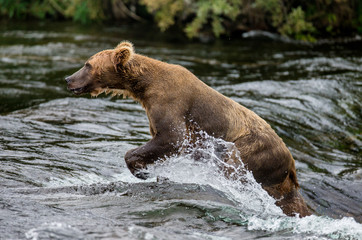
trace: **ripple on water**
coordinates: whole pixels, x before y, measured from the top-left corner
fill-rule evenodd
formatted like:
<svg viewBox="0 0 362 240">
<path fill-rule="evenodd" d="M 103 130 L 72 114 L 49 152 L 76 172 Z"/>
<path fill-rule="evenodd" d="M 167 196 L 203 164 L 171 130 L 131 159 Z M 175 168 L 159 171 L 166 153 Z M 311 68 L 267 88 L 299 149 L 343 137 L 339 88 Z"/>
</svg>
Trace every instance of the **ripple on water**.
<svg viewBox="0 0 362 240">
<path fill-rule="evenodd" d="M 340 57 L 326 58 L 328 57 L 315 57 L 317 58 L 312 58 L 300 59 L 292 61 L 288 61 L 280 65 L 281 68 L 286 68 L 297 67 L 301 70 L 310 72 L 315 74 L 316 73 L 320 74 L 324 72 L 329 72 L 352 71 L 361 72 L 362 70 L 359 64 Z"/>
<path fill-rule="evenodd" d="M 28 239 L 59 239 L 57 238 L 64 239 L 68 238 L 71 239 L 85 239 L 86 237 L 81 231 L 65 223 L 55 222 L 51 222 L 49 223 L 43 223 L 41 226 L 31 229 L 25 233 L 25 237 Z"/>
</svg>

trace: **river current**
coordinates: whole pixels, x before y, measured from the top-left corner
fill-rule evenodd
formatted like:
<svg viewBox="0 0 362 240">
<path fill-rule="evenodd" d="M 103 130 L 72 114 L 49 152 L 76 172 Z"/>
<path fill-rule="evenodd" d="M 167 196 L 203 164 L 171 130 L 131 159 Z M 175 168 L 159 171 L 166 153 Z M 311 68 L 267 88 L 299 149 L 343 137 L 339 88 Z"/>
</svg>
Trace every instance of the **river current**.
<svg viewBox="0 0 362 240">
<path fill-rule="evenodd" d="M 9 23 L 0 26 L 0 239 L 221 239 L 362 239 L 362 137 L 361 133 L 362 73 L 362 41 L 357 39 L 341 42 L 308 45 L 252 34 L 206 44 L 182 40 L 172 33 L 159 34 L 155 29 L 143 25 L 107 26 L 80 26 L 70 23 L 51 22 L 47 23 Z M 150 140 L 148 121 L 142 106 L 132 100 L 101 95 L 96 98 L 88 96 L 75 96 L 67 91 L 64 78 L 79 69 L 90 56 L 101 50 L 113 48 L 122 40 L 133 41 L 137 53 L 186 67 L 207 84 L 255 112 L 267 121 L 283 139 L 295 158 L 301 192 L 314 215 L 305 218 L 287 217 L 274 205 L 274 201 L 255 181 L 250 173 L 246 173 L 241 182 L 227 179 L 216 170 L 219 159 L 218 144 L 229 145 L 220 139 L 206 138 L 202 149 L 195 149 L 181 156 L 174 156 L 149 168 L 151 178 L 145 181 L 135 178 L 126 167 L 124 156 L 127 151 Z M 203 160 L 194 162 L 193 151 L 202 152 Z"/>
</svg>

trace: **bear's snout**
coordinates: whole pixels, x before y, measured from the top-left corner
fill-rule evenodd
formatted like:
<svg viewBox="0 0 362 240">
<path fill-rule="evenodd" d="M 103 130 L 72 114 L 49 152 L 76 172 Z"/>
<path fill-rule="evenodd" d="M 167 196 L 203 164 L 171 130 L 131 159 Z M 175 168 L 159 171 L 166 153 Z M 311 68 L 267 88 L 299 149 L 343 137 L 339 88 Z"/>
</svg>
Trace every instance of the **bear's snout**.
<svg viewBox="0 0 362 240">
<path fill-rule="evenodd" d="M 65 80 L 67 84 L 67 89 L 71 91 L 75 94 L 80 94 L 84 92 L 86 87 L 84 86 L 74 86 L 76 85 L 74 81 L 73 75 L 71 76 L 69 76 L 65 78 Z"/>
<path fill-rule="evenodd" d="M 84 93 L 92 92 L 94 83 L 93 82 L 94 79 L 92 75 L 87 67 L 83 67 L 71 75 L 66 77 L 64 80 L 66 81 L 68 90 L 69 90 L 78 95 Z"/>
<path fill-rule="evenodd" d="M 65 78 L 66 83 L 69 84 L 71 81 L 71 77 L 69 76 Z"/>
</svg>

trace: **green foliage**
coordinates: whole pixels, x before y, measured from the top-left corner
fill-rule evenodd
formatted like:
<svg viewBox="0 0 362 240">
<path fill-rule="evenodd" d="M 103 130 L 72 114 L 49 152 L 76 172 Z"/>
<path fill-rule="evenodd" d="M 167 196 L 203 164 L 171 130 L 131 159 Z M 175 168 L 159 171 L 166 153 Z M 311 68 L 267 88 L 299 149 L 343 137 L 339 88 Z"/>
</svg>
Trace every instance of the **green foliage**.
<svg viewBox="0 0 362 240">
<path fill-rule="evenodd" d="M 225 21 L 235 22 L 242 17 L 243 1 L 237 0 L 209 0 L 189 1 L 177 0 L 144 0 L 141 2 L 148 7 L 149 11 L 155 13 L 155 19 L 162 31 L 173 25 L 176 18 L 193 19 L 186 23 L 185 32 L 189 38 L 197 37 L 202 30 L 207 26 L 211 26 L 211 30 L 216 37 L 218 37 L 226 32 L 225 25 Z M 284 5 L 282 0 L 255 0 L 254 9 L 261 9 L 265 14 L 266 21 L 270 20 L 272 26 L 280 33 L 287 36 L 293 37 L 299 40 L 313 41 L 314 39 L 311 34 L 316 30 L 312 24 L 305 19 L 305 14 L 301 7 L 292 9 L 289 13 Z"/>
<path fill-rule="evenodd" d="M 140 9 L 147 19 L 154 19 L 161 31 L 165 31 L 172 26 L 176 24 L 183 28 L 186 35 L 190 38 L 198 37 L 204 32 L 211 33 L 216 37 L 229 34 L 236 30 L 258 29 L 277 32 L 285 36 L 304 41 L 314 41 L 317 36 L 335 36 L 341 34 L 362 33 L 362 0 L 318 0 L 314 1 L 282 0 L 31 0 L 0 0 L 0 16 L 12 19 L 20 19 L 35 18 L 40 19 L 53 18 L 72 19 L 83 24 L 87 24 L 96 21 L 100 22 L 113 17 L 117 19 L 127 17 L 134 20 L 141 20 L 136 14 L 136 9 Z M 133 10 L 128 9 L 130 5 Z"/>
<path fill-rule="evenodd" d="M 358 0 L 318 0 L 314 1 L 304 1 L 300 3 L 304 11 L 305 9 L 306 19 L 312 22 L 316 30 L 314 35 L 328 36 L 332 36 L 349 34 L 358 32 L 358 18 L 362 13 L 362 5 L 362 1 Z"/>
<path fill-rule="evenodd" d="M 206 25 L 211 24 L 214 35 L 218 37 L 225 32 L 225 29 L 223 23 L 225 19 L 235 20 L 239 14 L 242 3 L 242 1 L 234 0 L 201 0 L 197 1 L 171 0 L 143 0 L 142 3 L 146 5 L 150 12 L 155 14 L 155 18 L 161 30 L 165 30 L 175 23 L 176 18 L 181 20 L 181 21 L 191 17 L 193 18 L 191 22 L 187 23 L 185 30 L 187 36 L 191 38 L 197 36 L 201 29 Z"/>
<path fill-rule="evenodd" d="M 263 10 L 268 18 L 271 18 L 271 22 L 273 27 L 281 34 L 285 36 L 291 37 L 298 40 L 307 41 L 315 41 L 315 38 L 311 35 L 316 31 L 312 23 L 307 21 L 306 18 L 305 13 L 301 7 L 293 8 L 288 12 L 282 0 L 256 0 L 255 7 Z"/>
<path fill-rule="evenodd" d="M 292 9 L 292 10 L 288 15 L 285 22 L 279 30 L 279 32 L 283 35 L 289 36 L 293 37 L 298 40 L 309 41 L 315 41 L 315 37 L 312 37 L 311 33 L 315 32 L 315 28 L 314 28 L 313 24 L 305 20 L 305 14 L 301 7 L 300 7 Z"/>
<path fill-rule="evenodd" d="M 240 13 L 241 6 L 242 2 L 241 1 L 223 0 L 214 0 L 210 1 L 206 0 L 201 0 L 197 1 L 196 8 L 196 15 L 192 22 L 187 25 L 185 29 L 186 34 L 190 38 L 197 36 L 199 32 L 205 24 L 211 23 L 212 30 L 215 36 L 218 37 L 222 34 L 225 33 L 225 29 L 222 23 L 227 19 L 234 21 Z"/>
<path fill-rule="evenodd" d="M 356 26 L 357 30 L 361 35 L 362 33 L 362 1 L 359 1 L 358 4 L 357 8 L 356 6 L 357 12 L 357 16 L 354 23 Z"/>
<path fill-rule="evenodd" d="M 210 4 L 207 4 L 207 1 L 200 1 L 197 5 L 197 7 L 196 16 L 192 22 L 186 26 L 185 31 L 188 37 L 192 38 L 193 37 L 197 35 L 199 31 L 202 27 L 207 22 L 209 14 L 210 8 Z M 224 30 L 222 28 L 217 31 L 219 33 Z"/>
<path fill-rule="evenodd" d="M 74 21 L 79 22 L 83 24 L 88 24 L 93 21 L 99 21 L 104 19 L 105 18 L 102 6 L 102 1 L 100 0 L 72 0 L 74 1 L 69 1 L 68 0 L 69 4 L 65 10 L 64 8 L 64 12 L 66 16 L 73 18 Z"/>
<path fill-rule="evenodd" d="M 285 11 L 284 6 L 282 0 L 256 0 L 255 3 L 254 7 L 262 9 L 265 13 L 266 14 L 265 18 L 271 17 L 271 22 L 273 27 L 277 28 L 281 26 L 281 25 L 284 21 L 285 16 Z"/>
<path fill-rule="evenodd" d="M 27 7 L 27 3 L 23 1 L 15 0 L 0 0 L 0 11 L 1 15 L 6 15 L 10 17 L 8 18 L 19 18 L 21 17 L 23 12 L 25 12 Z"/>
<path fill-rule="evenodd" d="M 179 13 L 184 9 L 184 1 L 182 0 L 142 0 L 141 2 L 146 5 L 148 9 L 150 12 L 155 14 L 155 18 L 161 30 L 164 31 L 175 23 L 175 16 Z"/>
<path fill-rule="evenodd" d="M 0 0 L 0 11 L 1 15 L 6 15 L 10 17 L 8 18 L 23 18 L 25 13 L 27 13 L 30 4 L 28 1 L 14 0 Z"/>
<path fill-rule="evenodd" d="M 39 19 L 44 19 L 47 17 L 51 17 L 55 18 L 59 16 L 67 18 L 71 18 L 75 21 L 80 22 L 84 24 L 90 23 L 91 21 L 104 20 L 104 14 L 102 5 L 103 1 L 101 0 L 35 0 L 31 1 L 25 0 L 0 0 L 0 14 L 4 16 L 8 16 L 10 18 L 25 19 L 23 18 L 33 17 Z"/>
<path fill-rule="evenodd" d="M 330 14 L 327 14 L 327 18 L 329 23 L 327 27 L 326 26 L 326 31 L 330 33 L 332 33 L 333 29 L 333 25 L 337 22 L 337 18 L 335 14 L 331 13 L 328 13 Z"/>
<path fill-rule="evenodd" d="M 90 15 L 87 2 L 81 1 L 76 1 L 67 9 L 66 14 L 69 16 L 73 16 L 73 19 L 84 24 L 88 24 L 90 21 Z"/>
<path fill-rule="evenodd" d="M 38 1 L 34 1 L 29 7 L 28 12 L 28 14 L 39 19 L 44 19 L 48 16 L 46 15 L 50 15 L 52 16 L 56 14 L 56 12 L 51 6 L 48 2 L 39 0 Z"/>
</svg>

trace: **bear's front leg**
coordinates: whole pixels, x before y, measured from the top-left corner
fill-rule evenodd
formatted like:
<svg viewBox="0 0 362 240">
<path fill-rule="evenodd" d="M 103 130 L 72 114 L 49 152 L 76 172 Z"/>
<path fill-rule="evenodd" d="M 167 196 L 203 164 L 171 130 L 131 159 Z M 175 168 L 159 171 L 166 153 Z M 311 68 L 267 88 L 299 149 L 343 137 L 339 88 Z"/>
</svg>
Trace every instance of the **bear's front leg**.
<svg viewBox="0 0 362 240">
<path fill-rule="evenodd" d="M 167 140 L 160 137 L 155 137 L 146 144 L 138 148 L 128 151 L 125 156 L 125 159 L 127 166 L 133 175 L 139 178 L 143 179 L 147 179 L 149 174 L 144 171 L 147 167 L 148 164 L 151 164 L 158 160 L 171 155 L 176 152 L 177 146 L 170 141 L 170 139 Z"/>
<path fill-rule="evenodd" d="M 125 156 L 125 161 L 129 170 L 130 170 L 132 174 L 138 178 L 145 180 L 148 178 L 149 173 L 144 171 L 141 170 L 146 168 L 147 163 L 142 159 L 138 158 L 137 155 L 135 155 L 131 154 L 135 151 L 137 151 L 138 148 L 136 148 L 128 151 Z"/>
</svg>

